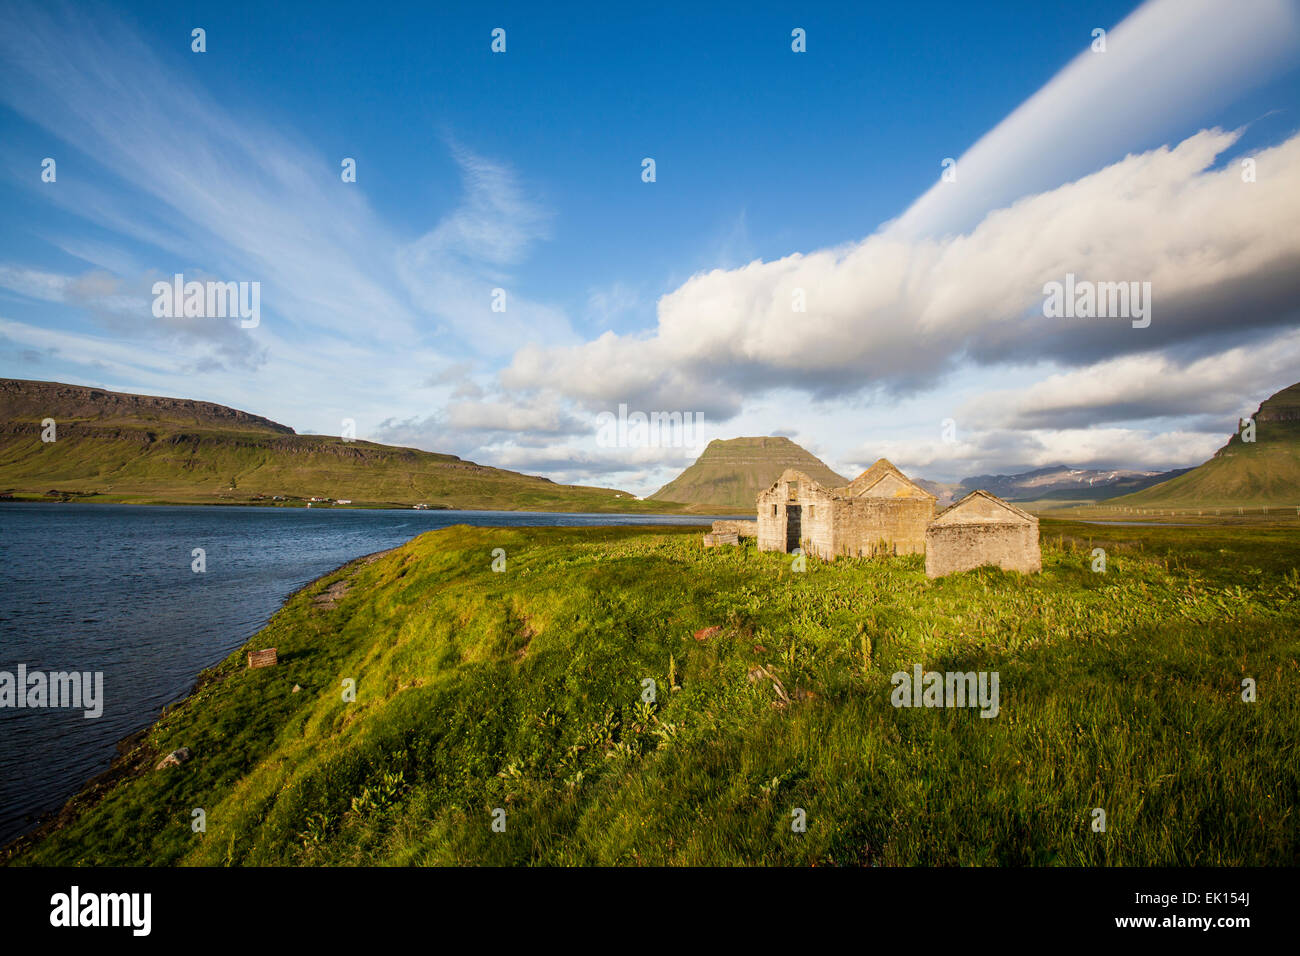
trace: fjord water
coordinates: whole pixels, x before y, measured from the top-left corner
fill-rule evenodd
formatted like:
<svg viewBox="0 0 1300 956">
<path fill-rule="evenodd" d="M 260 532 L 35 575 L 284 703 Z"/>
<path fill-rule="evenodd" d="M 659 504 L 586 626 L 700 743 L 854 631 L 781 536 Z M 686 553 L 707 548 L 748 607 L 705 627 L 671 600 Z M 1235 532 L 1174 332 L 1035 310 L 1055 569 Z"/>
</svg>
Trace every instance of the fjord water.
<svg viewBox="0 0 1300 956">
<path fill-rule="evenodd" d="M 295 589 L 355 558 L 402 544 L 424 531 L 460 524 L 491 526 L 708 523 L 710 517 L 604 515 L 509 512 L 383 510 L 0 503 L 0 670 L 15 674 L 22 663 L 29 672 L 103 672 L 103 714 L 88 720 L 82 710 L 0 708 L 0 845 L 30 828 L 39 814 L 58 807 L 90 778 L 108 768 L 119 740 L 152 722 L 164 706 L 186 695 L 200 670 L 217 663 L 257 632 Z M 192 571 L 192 551 L 205 549 L 206 572 Z"/>
</svg>

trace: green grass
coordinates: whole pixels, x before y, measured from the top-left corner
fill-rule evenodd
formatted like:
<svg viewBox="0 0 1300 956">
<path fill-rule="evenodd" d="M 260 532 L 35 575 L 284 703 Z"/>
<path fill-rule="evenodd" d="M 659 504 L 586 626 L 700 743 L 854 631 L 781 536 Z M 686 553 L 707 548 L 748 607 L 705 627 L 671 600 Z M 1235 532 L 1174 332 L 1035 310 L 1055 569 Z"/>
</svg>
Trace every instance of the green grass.
<svg viewBox="0 0 1300 956">
<path fill-rule="evenodd" d="M 204 687 L 150 730 L 141 761 L 189 745 L 195 758 L 182 767 L 128 777 L 98 801 L 86 798 L 64 826 L 11 851 L 11 864 L 384 864 L 1197 865 L 1296 864 L 1300 721 L 1300 531 L 1280 529 L 1102 528 L 1043 521 L 1044 573 L 1028 577 L 987 569 L 929 582 L 920 557 L 809 563 L 807 573 L 793 573 L 789 557 L 742 548 L 701 549 L 699 529 L 447 529 L 427 534 L 382 558 L 345 567 L 299 593 L 246 648 L 278 647 L 281 665 L 249 672 L 240 651 L 208 674 Z M 889 675 L 919 662 L 927 669 L 999 672 L 1001 714 L 984 720 L 976 709 L 893 709 Z M 332 608 L 313 601 L 339 580 L 350 588 Z M 761 664 L 793 698 L 784 705 L 770 679 L 748 677 Z M 1090 571 L 1092 547 L 1107 548 L 1108 572 Z M 1241 702 L 1242 678 L 1258 681 L 1258 702 Z M 191 832 L 191 809 L 206 810 L 207 833 Z M 793 809 L 807 811 L 807 833 L 791 832 Z M 1106 810 L 1107 832 L 1092 832 L 1092 808 Z M 657 703 L 641 702 L 644 679 L 657 682 Z M 492 832 L 492 809 L 506 809 L 506 832 Z M 508 553 L 504 573 L 489 570 L 496 547 Z M 343 679 L 357 680 L 357 701 L 342 700 Z M 722 630 L 698 642 L 692 633 L 715 624 Z"/>
</svg>

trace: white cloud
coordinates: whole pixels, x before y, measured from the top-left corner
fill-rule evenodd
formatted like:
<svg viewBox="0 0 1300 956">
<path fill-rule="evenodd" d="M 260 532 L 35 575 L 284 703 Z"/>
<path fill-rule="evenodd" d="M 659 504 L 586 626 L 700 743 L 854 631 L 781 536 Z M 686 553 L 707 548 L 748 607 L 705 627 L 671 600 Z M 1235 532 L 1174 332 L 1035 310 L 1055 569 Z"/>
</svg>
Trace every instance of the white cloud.
<svg viewBox="0 0 1300 956">
<path fill-rule="evenodd" d="M 1263 398 L 1300 380 L 1300 330 L 1290 330 L 1274 337 L 1255 341 L 1183 364 L 1167 353 L 1150 353 L 1119 357 L 1090 367 L 1056 373 L 1023 390 L 990 390 L 967 404 L 958 414 L 959 420 L 985 427 L 1045 427 L 1185 416 L 1191 413 L 1221 415 L 1225 428 L 1236 418 L 1251 414 Z"/>
<path fill-rule="evenodd" d="M 899 237 L 937 236 L 969 230 L 988 211 L 1098 168 L 1125 151 L 1154 144 L 1202 116 L 1208 105 L 1229 101 L 1235 94 L 1293 65 L 1300 42 L 1300 8 L 1290 0 L 1150 0 L 1107 33 L 1105 53 L 1092 51 L 1092 30 L 1109 26 L 1077 19 L 1080 54 L 1043 87 L 958 158 L 956 182 L 938 182 L 889 227 Z"/>
<path fill-rule="evenodd" d="M 1118 428 L 1075 428 L 1048 430 L 993 430 L 968 433 L 955 444 L 945 444 L 936 438 L 871 441 L 849 453 L 855 472 L 883 455 L 909 473 L 937 480 L 955 480 L 977 474 L 1014 473 L 1055 465 L 1094 468 L 1130 468 L 1160 471 L 1200 464 L 1228 440 L 1227 433 L 1175 431 Z"/>
<path fill-rule="evenodd" d="M 453 333 L 485 355 L 505 355 L 525 341 L 562 342 L 577 341 L 563 311 L 528 298 L 513 281 L 508 267 L 518 264 L 531 244 L 548 236 L 549 213 L 525 195 L 513 171 L 453 143 L 452 151 L 463 176 L 464 201 L 427 234 L 397 251 L 397 270 L 421 310 L 437 315 Z M 497 288 L 504 294 L 501 312 L 493 309 Z"/>
<path fill-rule="evenodd" d="M 1293 321 L 1300 284 L 1300 197 L 1300 136 L 1258 154 L 1259 182 L 1245 183 L 1236 169 L 1206 170 L 1236 135 L 1205 130 L 1176 146 L 1129 157 L 1097 173 L 989 214 L 969 235 L 916 241 L 879 233 L 851 246 L 697 275 L 659 301 L 658 324 L 652 332 L 619 336 L 609 332 L 578 347 L 522 348 L 501 378 L 510 389 L 554 389 L 589 407 L 623 401 L 644 407 L 706 410 L 716 417 L 733 415 L 750 395 L 785 385 L 822 396 L 876 389 L 901 393 L 932 387 L 960 360 L 992 364 L 1049 360 L 1073 365 L 1177 344 L 1185 346 Z M 1069 272 L 1096 281 L 1150 281 L 1154 298 L 1152 327 L 1135 330 L 1127 320 L 1044 319 L 1042 285 Z M 791 310 L 796 289 L 807 295 L 807 313 Z"/>
</svg>

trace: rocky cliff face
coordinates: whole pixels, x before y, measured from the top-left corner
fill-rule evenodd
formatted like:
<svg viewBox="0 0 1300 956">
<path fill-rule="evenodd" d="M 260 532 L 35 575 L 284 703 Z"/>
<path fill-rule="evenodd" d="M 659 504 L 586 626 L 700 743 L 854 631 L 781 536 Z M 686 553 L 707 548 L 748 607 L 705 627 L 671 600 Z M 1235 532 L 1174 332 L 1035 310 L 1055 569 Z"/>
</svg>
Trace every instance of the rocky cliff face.
<svg viewBox="0 0 1300 956">
<path fill-rule="evenodd" d="M 1261 422 L 1300 422 L 1300 384 L 1296 384 L 1276 393 L 1268 399 L 1262 402 L 1255 416 L 1257 424 Z"/>
<path fill-rule="evenodd" d="M 1256 443 L 1268 443 L 1284 441 L 1294 444 L 1300 436 L 1300 384 L 1296 384 L 1276 393 L 1262 402 L 1254 415 Z M 1230 457 L 1243 448 L 1240 426 L 1224 446 L 1215 453 L 1215 458 Z"/>
</svg>

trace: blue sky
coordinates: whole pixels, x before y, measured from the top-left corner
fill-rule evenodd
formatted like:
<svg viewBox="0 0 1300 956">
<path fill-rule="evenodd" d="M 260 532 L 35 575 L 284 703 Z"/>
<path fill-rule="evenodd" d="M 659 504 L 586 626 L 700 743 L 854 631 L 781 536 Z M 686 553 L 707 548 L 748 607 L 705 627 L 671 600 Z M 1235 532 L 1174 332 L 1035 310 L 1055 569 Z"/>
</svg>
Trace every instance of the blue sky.
<svg viewBox="0 0 1300 956">
<path fill-rule="evenodd" d="M 7 5 L 0 24 L 0 374 L 221 401 L 320 434 L 353 417 L 360 437 L 409 444 L 566 480 L 654 491 L 699 448 L 598 448 L 594 418 L 625 403 L 632 409 L 703 413 L 706 437 L 786 433 L 849 473 L 884 453 L 919 475 L 942 479 L 1056 463 L 1160 469 L 1202 461 L 1265 395 L 1300 378 L 1294 280 L 1300 14 L 1290 0 L 1155 3 L 851 5 L 656 5 L 648 9 L 404 4 L 323 10 L 316 5 L 134 4 L 125 13 L 104 5 Z M 1145 335 L 1118 322 L 1059 328 L 1031 314 L 1044 278 L 1069 271 L 1103 280 L 1151 280 L 1157 315 Z M 151 282 L 181 271 L 189 278 L 261 282 L 262 323 L 253 330 L 216 319 L 158 320 L 149 312 Z M 810 295 L 806 314 L 771 306 L 794 283 Z M 1240 158 L 1262 157 L 1254 190 L 1235 189 Z M 937 184 L 944 157 L 958 158 L 956 183 Z M 357 183 L 340 181 L 341 158 L 357 159 Z M 492 28 L 507 30 L 506 53 L 490 52 Z M 57 159 L 57 182 L 41 182 L 42 158 Z M 492 288 L 507 290 L 506 313 L 490 311 Z M 207 52 L 190 51 L 192 28 L 206 29 Z M 1089 50 L 1096 27 L 1109 31 L 1107 52 Z M 792 28 L 807 31 L 807 53 L 791 51 Z M 641 181 L 642 157 L 656 159 L 656 182 Z M 955 420 L 958 440 L 941 440 L 942 420 Z"/>
</svg>

